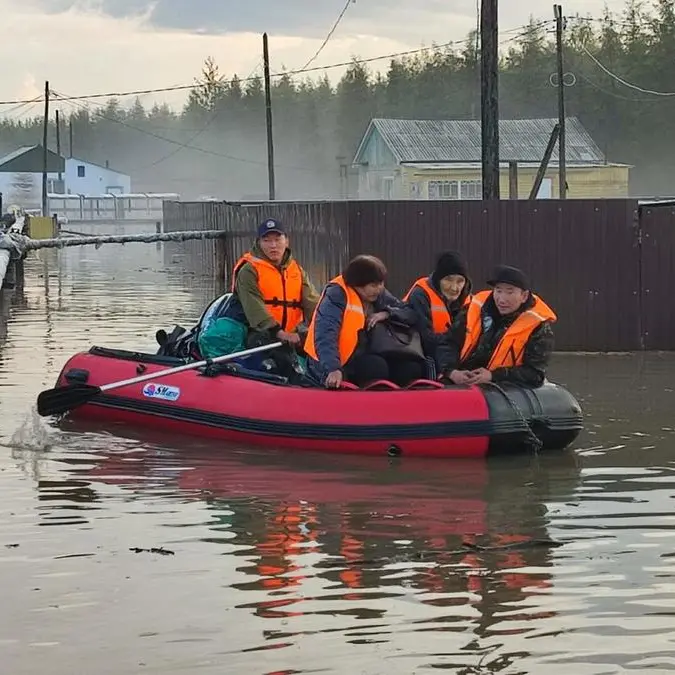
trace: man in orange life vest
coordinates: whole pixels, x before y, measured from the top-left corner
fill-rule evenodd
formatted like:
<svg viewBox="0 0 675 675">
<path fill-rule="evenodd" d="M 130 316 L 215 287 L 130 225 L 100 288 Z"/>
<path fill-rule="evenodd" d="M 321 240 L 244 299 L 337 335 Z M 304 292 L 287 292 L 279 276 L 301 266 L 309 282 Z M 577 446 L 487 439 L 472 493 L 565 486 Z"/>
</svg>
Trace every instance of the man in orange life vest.
<svg viewBox="0 0 675 675">
<path fill-rule="evenodd" d="M 553 345 L 552 323 L 558 319 L 552 309 L 537 296 L 531 293 L 529 281 L 521 270 L 508 266 L 498 266 L 488 283 L 493 290 L 482 291 L 474 295 L 470 305 L 458 317 L 437 350 L 440 372 L 455 384 L 472 384 L 509 382 L 537 387 L 543 384 Z"/>
<path fill-rule="evenodd" d="M 228 313 L 229 317 L 247 324 L 250 330 L 247 341 L 247 346 L 255 346 L 276 340 L 280 340 L 296 348 L 300 346 L 302 340 L 297 330 L 304 321 L 309 322 L 319 299 L 319 295 L 306 273 L 294 259 L 289 246 L 289 240 L 282 223 L 275 219 L 267 219 L 258 227 L 258 237 L 251 251 L 243 255 L 234 267 L 232 289 L 233 295 L 232 306 Z M 270 356 L 276 361 L 277 352 L 271 352 Z"/>
<path fill-rule="evenodd" d="M 448 251 L 439 255 L 434 270 L 430 276 L 417 279 L 403 299 L 415 312 L 418 318 L 417 326 L 422 336 L 425 354 L 430 357 L 435 357 L 437 343 L 442 340 L 462 308 L 471 301 L 471 281 L 468 275 L 467 265 L 458 252 Z"/>
</svg>

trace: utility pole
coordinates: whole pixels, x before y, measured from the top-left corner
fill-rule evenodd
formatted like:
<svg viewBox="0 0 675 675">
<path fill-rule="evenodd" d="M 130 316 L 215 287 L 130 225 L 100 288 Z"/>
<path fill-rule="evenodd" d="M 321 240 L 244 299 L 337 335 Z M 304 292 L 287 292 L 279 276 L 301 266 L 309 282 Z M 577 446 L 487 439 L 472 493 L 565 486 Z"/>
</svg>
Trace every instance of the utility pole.
<svg viewBox="0 0 675 675">
<path fill-rule="evenodd" d="M 556 41 L 557 63 L 558 85 L 558 112 L 559 136 L 558 140 L 559 162 L 559 199 L 566 199 L 567 193 L 566 168 L 566 141 L 564 83 L 563 40 L 564 19 L 561 5 L 556 4 L 554 7 L 554 15 L 556 23 Z"/>
<path fill-rule="evenodd" d="M 72 117 L 69 121 L 69 156 L 72 160 L 73 154 L 73 126 Z"/>
<path fill-rule="evenodd" d="M 58 108 L 55 112 L 56 138 L 57 153 L 59 157 L 59 167 L 58 178 L 60 184 L 62 180 L 62 172 L 60 171 L 61 151 L 60 123 L 59 111 Z"/>
<path fill-rule="evenodd" d="M 43 160 L 42 183 L 42 215 L 47 218 L 48 200 L 47 182 L 48 162 L 48 152 L 47 148 L 48 136 L 49 112 L 49 82 L 45 81 L 45 92 L 43 130 Z"/>
<path fill-rule="evenodd" d="M 275 184 L 274 161 L 274 149 L 273 140 L 272 117 L 271 92 L 270 79 L 268 40 L 268 35 L 264 32 L 263 39 L 264 84 L 265 90 L 266 118 L 267 136 L 268 166 L 269 201 L 275 200 Z"/>
<path fill-rule="evenodd" d="M 481 44 L 481 125 L 482 147 L 482 191 L 484 200 L 498 200 L 500 196 L 499 173 L 499 130 L 498 69 L 498 0 L 481 0 L 480 28 Z"/>
</svg>

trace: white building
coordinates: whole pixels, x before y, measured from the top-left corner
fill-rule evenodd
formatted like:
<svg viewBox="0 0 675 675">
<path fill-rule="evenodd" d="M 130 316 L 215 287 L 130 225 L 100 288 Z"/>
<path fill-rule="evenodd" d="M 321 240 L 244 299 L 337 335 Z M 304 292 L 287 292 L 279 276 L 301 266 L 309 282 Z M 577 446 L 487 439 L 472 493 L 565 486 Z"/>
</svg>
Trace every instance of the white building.
<svg viewBox="0 0 675 675">
<path fill-rule="evenodd" d="M 48 192 L 77 195 L 131 194 L 131 180 L 129 176 L 118 171 L 76 158 L 64 158 L 49 150 L 47 154 L 47 166 Z M 44 159 L 42 145 L 22 147 L 0 158 L 0 191 L 3 195 L 3 203 L 17 205 L 27 209 L 40 209 L 42 200 L 42 172 Z"/>
<path fill-rule="evenodd" d="M 107 166 L 102 166 L 76 158 L 66 158 L 65 163 L 64 182 L 65 194 L 97 195 L 102 194 L 131 194 L 131 177 Z"/>
</svg>

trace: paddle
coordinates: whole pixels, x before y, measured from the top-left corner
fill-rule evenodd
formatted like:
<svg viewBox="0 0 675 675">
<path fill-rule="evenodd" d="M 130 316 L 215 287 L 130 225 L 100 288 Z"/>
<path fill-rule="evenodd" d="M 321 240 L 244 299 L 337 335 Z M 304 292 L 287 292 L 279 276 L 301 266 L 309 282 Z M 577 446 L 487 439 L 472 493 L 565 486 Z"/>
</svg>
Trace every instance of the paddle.
<svg viewBox="0 0 675 675">
<path fill-rule="evenodd" d="M 37 399 L 37 408 L 39 415 L 46 416 L 62 414 L 87 402 L 103 392 L 129 385 L 135 384 L 186 371 L 247 356 L 281 347 L 283 343 L 277 342 L 234 353 L 183 365 L 175 368 L 167 369 L 129 379 L 98 386 L 89 385 L 80 383 L 59 387 L 41 392 Z"/>
</svg>

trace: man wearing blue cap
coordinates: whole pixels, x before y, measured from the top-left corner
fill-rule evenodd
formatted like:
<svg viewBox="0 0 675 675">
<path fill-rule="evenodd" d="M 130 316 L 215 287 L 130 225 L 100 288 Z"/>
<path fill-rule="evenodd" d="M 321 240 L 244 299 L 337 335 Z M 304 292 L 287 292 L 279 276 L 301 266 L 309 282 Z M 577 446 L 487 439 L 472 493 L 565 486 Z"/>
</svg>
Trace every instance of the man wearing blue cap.
<svg viewBox="0 0 675 675">
<path fill-rule="evenodd" d="M 303 321 L 308 324 L 320 297 L 306 273 L 293 257 L 289 245 L 289 238 L 281 222 L 270 217 L 260 224 L 256 241 L 251 251 L 243 255 L 235 265 L 232 276 L 232 303 L 228 316 L 242 320 L 250 328 L 248 344 L 260 344 L 267 340 L 280 340 L 295 347 L 301 346 L 301 339 L 298 330 Z M 270 356 L 275 357 L 274 351 Z"/>
</svg>

